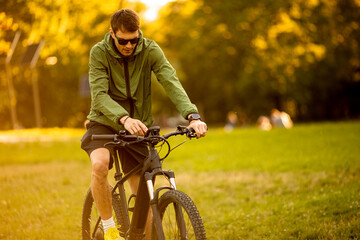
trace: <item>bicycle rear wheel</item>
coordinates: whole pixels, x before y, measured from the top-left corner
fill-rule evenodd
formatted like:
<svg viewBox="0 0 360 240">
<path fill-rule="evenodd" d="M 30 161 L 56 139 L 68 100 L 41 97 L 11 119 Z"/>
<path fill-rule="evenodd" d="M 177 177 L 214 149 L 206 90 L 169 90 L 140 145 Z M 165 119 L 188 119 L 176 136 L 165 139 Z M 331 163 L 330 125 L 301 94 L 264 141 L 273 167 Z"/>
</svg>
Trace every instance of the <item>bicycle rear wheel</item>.
<svg viewBox="0 0 360 240">
<path fill-rule="evenodd" d="M 82 220 L 82 240 L 104 240 L 104 233 L 99 212 L 96 207 L 92 194 L 91 190 L 90 188 L 86 195 L 83 207 Z M 124 237 L 127 230 L 126 227 L 126 221 L 124 211 L 126 211 L 121 203 L 118 195 L 113 194 L 112 198 L 113 212 L 114 219 L 117 226 L 120 226 L 120 236 Z"/>
<path fill-rule="evenodd" d="M 192 239 L 201 240 L 206 239 L 206 235 L 202 220 L 196 207 L 192 200 L 184 193 L 180 191 L 176 190 L 171 190 L 166 192 L 160 197 L 158 207 L 159 212 L 165 237 L 166 240 L 183 239 Z M 157 239 L 155 227 L 153 224 L 152 239 Z"/>
</svg>

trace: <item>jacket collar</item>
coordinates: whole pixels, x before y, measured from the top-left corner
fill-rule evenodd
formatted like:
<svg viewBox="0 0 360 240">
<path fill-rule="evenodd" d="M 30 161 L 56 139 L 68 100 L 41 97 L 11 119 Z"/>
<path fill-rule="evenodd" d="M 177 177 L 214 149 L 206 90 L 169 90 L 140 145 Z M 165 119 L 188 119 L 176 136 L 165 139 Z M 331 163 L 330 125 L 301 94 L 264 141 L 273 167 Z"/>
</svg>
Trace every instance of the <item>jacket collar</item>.
<svg viewBox="0 0 360 240">
<path fill-rule="evenodd" d="M 117 50 L 112 38 L 110 32 L 106 33 L 103 42 L 105 46 L 105 47 L 110 54 L 111 55 L 116 58 L 123 61 L 126 59 L 126 60 L 130 61 L 134 60 L 135 56 L 141 52 L 143 48 L 144 42 L 144 40 L 143 35 L 141 30 L 139 30 L 139 41 L 132 55 L 128 57 L 125 57 L 120 54 Z"/>
</svg>

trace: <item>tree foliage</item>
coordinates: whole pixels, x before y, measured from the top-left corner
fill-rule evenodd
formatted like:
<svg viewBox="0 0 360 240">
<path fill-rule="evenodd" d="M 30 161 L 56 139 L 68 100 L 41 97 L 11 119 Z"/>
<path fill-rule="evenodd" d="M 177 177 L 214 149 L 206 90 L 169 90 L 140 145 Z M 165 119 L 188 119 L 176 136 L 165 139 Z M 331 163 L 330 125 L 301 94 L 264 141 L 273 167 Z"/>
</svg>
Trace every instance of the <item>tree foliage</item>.
<svg viewBox="0 0 360 240">
<path fill-rule="evenodd" d="M 359 117 L 360 111 L 360 25 L 360 0 L 327 0 L 261 1 L 179 0 L 168 3 L 161 11 L 160 17 L 156 21 L 149 23 L 142 20 L 142 28 L 144 35 L 157 41 L 177 70 L 179 77 L 194 103 L 199 107 L 206 120 L 210 123 L 222 123 L 228 111 L 234 110 L 251 120 L 256 120 L 259 115 L 268 114 L 272 107 L 287 111 L 295 120 L 315 120 Z M 90 49 L 95 43 L 102 40 L 109 27 L 110 15 L 120 7 L 129 7 L 142 14 L 146 8 L 143 4 L 133 1 L 109 1 L 105 2 L 77 0 L 14 0 L 10 1 L 0 0 L 0 100 L 0 118 L 3 124 L 0 128 L 11 128 L 9 116 L 9 101 L 4 61 L 16 31 L 21 31 L 21 37 L 12 60 L 12 70 L 16 99 L 16 107 L 20 124 L 25 127 L 34 127 L 34 113 L 30 72 L 28 67 L 17 65 L 28 44 L 46 40 L 35 72 L 39 80 L 41 107 L 44 126 L 81 126 L 88 112 L 90 99 L 79 95 L 79 80 L 88 70 L 88 57 Z M 171 112 L 172 108 L 165 105 L 166 99 L 158 89 L 159 94 L 154 95 L 154 114 L 163 114 L 164 110 Z M 49 65 L 53 59 L 57 60 L 56 65 Z"/>
<path fill-rule="evenodd" d="M 255 120 L 259 115 L 268 114 L 273 107 L 290 112 L 292 116 L 300 120 L 333 119 L 358 116 L 360 112 L 359 84 L 360 74 L 359 42 L 360 38 L 360 2 L 356 0 L 297 0 L 289 2 L 275 1 L 223 1 L 205 0 L 203 1 L 177 1 L 170 4 L 162 12 L 157 32 L 161 30 L 163 35 L 156 39 L 178 58 L 186 79 L 185 85 L 192 99 L 200 103 L 203 111 L 210 122 L 219 122 L 225 120 L 226 112 L 234 109 L 245 114 Z"/>
<path fill-rule="evenodd" d="M 87 74 L 89 51 L 94 44 L 102 40 L 110 25 L 110 18 L 113 12 L 122 6 L 122 2 L 116 1 L 109 1 L 105 3 L 97 1 L 71 0 L 48 0 L 44 1 L 30 0 L 17 0 L 7 1 L 2 0 L 0 12 L 0 54 L 3 60 L 10 48 L 11 43 L 16 31 L 21 31 L 21 38 L 16 48 L 12 62 L 12 68 L 14 87 L 16 94 L 16 109 L 18 113 L 20 123 L 22 127 L 35 127 L 35 121 L 31 74 L 28 66 L 18 66 L 28 44 L 37 43 L 43 38 L 44 44 L 34 74 L 38 77 L 42 117 L 43 126 L 49 126 L 70 127 L 81 126 L 85 120 L 90 106 L 90 98 L 79 95 L 79 80 L 82 76 Z M 10 128 L 11 124 L 9 116 L 9 104 L 5 71 L 1 71 L 0 112 L 0 118 L 4 124 L 0 128 Z M 141 13 L 145 9 L 141 3 L 130 3 L 126 5 Z M 57 65 L 49 65 L 49 57 L 55 57 Z M 1 61 L 1 70 L 5 70 L 3 61 Z"/>
</svg>

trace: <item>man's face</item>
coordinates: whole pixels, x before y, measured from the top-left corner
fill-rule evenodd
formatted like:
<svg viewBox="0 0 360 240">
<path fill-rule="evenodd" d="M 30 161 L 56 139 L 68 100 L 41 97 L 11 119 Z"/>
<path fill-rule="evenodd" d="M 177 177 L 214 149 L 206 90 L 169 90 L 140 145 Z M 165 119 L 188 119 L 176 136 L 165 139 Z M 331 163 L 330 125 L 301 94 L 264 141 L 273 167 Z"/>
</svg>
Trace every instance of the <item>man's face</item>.
<svg viewBox="0 0 360 240">
<path fill-rule="evenodd" d="M 130 56 L 133 52 L 137 44 L 137 42 L 136 40 L 139 36 L 139 32 L 138 30 L 134 32 L 123 32 L 120 30 L 117 31 L 116 34 L 114 33 L 112 29 L 110 29 L 111 34 L 114 40 L 115 40 L 115 44 L 120 53 L 124 56 Z"/>
</svg>

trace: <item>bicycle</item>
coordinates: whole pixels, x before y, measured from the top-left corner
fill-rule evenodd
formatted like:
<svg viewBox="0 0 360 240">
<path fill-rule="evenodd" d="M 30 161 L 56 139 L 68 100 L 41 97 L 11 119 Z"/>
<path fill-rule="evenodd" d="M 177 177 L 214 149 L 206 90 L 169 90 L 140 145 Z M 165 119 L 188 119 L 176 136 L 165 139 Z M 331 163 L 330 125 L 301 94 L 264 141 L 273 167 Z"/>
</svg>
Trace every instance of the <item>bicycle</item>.
<svg viewBox="0 0 360 240">
<path fill-rule="evenodd" d="M 104 145 L 112 146 L 111 151 L 114 160 L 115 170 L 115 184 L 112 188 L 112 201 L 113 213 L 121 238 L 134 240 L 139 239 L 143 240 L 145 236 L 144 232 L 149 206 L 151 207 L 153 216 L 151 230 L 151 239 L 157 240 L 192 239 L 201 240 L 206 239 L 206 235 L 203 223 L 199 213 L 193 201 L 183 192 L 176 189 L 175 179 L 175 175 L 173 171 L 164 171 L 162 168 L 162 161 L 169 156 L 170 152 L 191 138 L 197 135 L 191 130 L 182 126 L 178 126 L 176 131 L 160 136 L 160 127 L 155 126 L 150 128 L 144 137 L 130 135 L 126 135 L 126 131 L 120 131 L 119 134 L 105 135 L 93 135 L 91 139 L 107 139 L 110 141 Z M 100 217 L 97 212 L 91 192 L 90 188 L 86 195 L 83 208 L 82 219 L 82 240 L 102 240 L 104 235 Z M 144 142 L 148 144 L 149 154 L 144 162 L 126 174 L 121 171 L 118 150 L 128 144 L 134 144 Z M 125 191 L 124 184 L 130 176 L 140 173 L 140 180 L 138 190 L 136 195 L 132 194 L 127 198 Z M 185 141 L 171 149 L 170 144 L 167 140 L 168 138 L 177 135 L 186 135 Z M 156 177 L 161 175 L 166 178 L 170 186 L 162 186 L 154 189 Z M 164 157 L 160 158 L 159 153 L 165 144 L 167 147 L 167 151 Z M 130 201 L 135 197 L 135 203 L 134 207 L 130 207 Z M 129 216 L 132 215 L 131 222 Z M 161 148 L 158 152 L 157 147 Z"/>
</svg>

